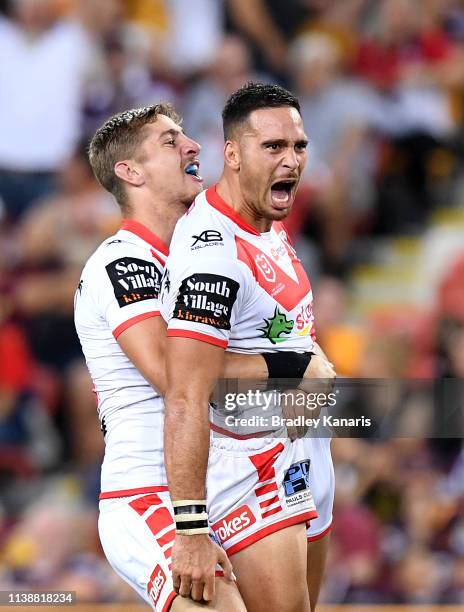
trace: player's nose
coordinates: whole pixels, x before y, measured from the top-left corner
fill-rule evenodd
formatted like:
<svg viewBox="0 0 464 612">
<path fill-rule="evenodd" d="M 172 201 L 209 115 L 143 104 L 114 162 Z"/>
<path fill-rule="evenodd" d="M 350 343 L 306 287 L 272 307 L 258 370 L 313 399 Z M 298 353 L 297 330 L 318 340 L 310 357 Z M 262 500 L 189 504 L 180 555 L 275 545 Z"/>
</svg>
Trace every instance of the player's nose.
<svg viewBox="0 0 464 612">
<path fill-rule="evenodd" d="M 299 167 L 300 163 L 299 159 L 296 152 L 293 147 L 286 149 L 284 157 L 282 159 L 282 165 L 286 168 L 293 170 L 297 169 Z"/>
<path fill-rule="evenodd" d="M 201 147 L 199 143 L 190 138 L 186 137 L 185 141 L 183 146 L 184 154 L 189 155 L 197 155 L 201 152 Z"/>
</svg>

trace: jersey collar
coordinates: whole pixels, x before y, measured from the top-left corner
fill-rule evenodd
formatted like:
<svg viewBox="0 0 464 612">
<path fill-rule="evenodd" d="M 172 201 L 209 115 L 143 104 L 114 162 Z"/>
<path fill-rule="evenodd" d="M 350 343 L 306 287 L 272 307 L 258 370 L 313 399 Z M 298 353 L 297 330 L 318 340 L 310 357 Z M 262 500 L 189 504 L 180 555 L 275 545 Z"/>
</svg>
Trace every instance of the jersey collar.
<svg viewBox="0 0 464 612">
<path fill-rule="evenodd" d="M 169 250 L 162 240 L 144 225 L 132 219 L 123 219 L 122 222 L 121 229 L 128 231 L 136 235 L 165 255 L 169 255 Z"/>
<path fill-rule="evenodd" d="M 255 228 L 244 220 L 236 211 L 219 196 L 216 189 L 216 184 L 206 190 L 206 198 L 209 204 L 217 210 L 229 218 L 242 229 L 255 235 L 260 235 L 260 232 Z"/>
</svg>

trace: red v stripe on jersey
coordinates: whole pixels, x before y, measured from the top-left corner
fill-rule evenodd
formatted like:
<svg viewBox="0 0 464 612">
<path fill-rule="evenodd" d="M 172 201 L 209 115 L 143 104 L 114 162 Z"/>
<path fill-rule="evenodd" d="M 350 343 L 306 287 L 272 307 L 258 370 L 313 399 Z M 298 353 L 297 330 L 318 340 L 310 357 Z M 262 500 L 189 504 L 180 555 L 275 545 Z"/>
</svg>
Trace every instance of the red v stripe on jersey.
<svg viewBox="0 0 464 612">
<path fill-rule="evenodd" d="M 292 262 L 292 265 L 297 277 L 297 282 L 293 279 L 280 268 L 280 266 L 273 264 L 270 257 L 261 250 L 251 243 L 236 235 L 235 239 L 237 248 L 237 257 L 249 267 L 254 277 L 260 286 L 279 304 L 288 311 L 293 310 L 305 297 L 311 289 L 309 280 L 299 260 L 287 249 Z"/>
</svg>

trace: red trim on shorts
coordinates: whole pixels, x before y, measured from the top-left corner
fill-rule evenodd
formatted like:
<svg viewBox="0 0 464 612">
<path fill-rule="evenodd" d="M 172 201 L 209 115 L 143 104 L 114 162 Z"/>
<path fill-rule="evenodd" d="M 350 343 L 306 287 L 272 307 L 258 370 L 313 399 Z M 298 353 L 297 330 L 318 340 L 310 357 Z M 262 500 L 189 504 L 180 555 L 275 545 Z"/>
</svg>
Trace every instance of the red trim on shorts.
<svg viewBox="0 0 464 612">
<path fill-rule="evenodd" d="M 264 431 L 262 432 L 258 432 L 247 434 L 242 435 L 234 433 L 215 424 L 210 422 L 210 429 L 215 432 L 228 437 L 238 440 L 244 440 L 261 437 L 262 437 L 274 432 L 271 430 Z"/>
<path fill-rule="evenodd" d="M 217 192 L 215 185 L 209 188 L 208 188 L 205 195 L 208 203 L 217 210 L 237 224 L 240 228 L 254 235 L 260 236 L 260 232 L 241 217 L 230 205 L 225 202 Z"/>
<path fill-rule="evenodd" d="M 112 332 L 116 340 L 120 334 L 135 324 L 143 320 L 156 316 L 160 316 L 160 311 L 152 311 L 144 313 L 135 316 L 129 319 L 121 324 Z"/>
<path fill-rule="evenodd" d="M 267 511 L 262 513 L 262 518 L 264 519 L 268 517 L 278 513 L 282 511 L 282 508 L 279 504 L 279 506 Z"/>
<path fill-rule="evenodd" d="M 260 508 L 264 509 L 280 501 L 278 495 L 276 495 L 272 498 L 270 498 L 259 503 Z M 279 510 L 281 509 L 280 507 Z"/>
<path fill-rule="evenodd" d="M 327 527 L 324 531 L 317 535 L 313 536 L 308 536 L 307 538 L 308 542 L 313 542 L 321 539 L 327 535 L 332 530 L 333 524 L 331 523 L 328 528 Z"/>
<path fill-rule="evenodd" d="M 161 506 L 154 511 L 146 520 L 147 525 L 159 544 L 157 534 L 165 529 L 171 525 L 174 525 L 174 521 L 167 507 Z"/>
<path fill-rule="evenodd" d="M 123 497 L 128 497 L 139 494 L 143 494 L 164 492 L 168 491 L 168 486 L 150 486 L 148 487 L 143 487 L 131 489 L 113 491 L 109 491 L 100 493 L 99 498 L 100 500 L 116 498 Z"/>
<path fill-rule="evenodd" d="M 269 493 L 273 491 L 277 491 L 278 489 L 277 484 L 275 482 L 262 486 L 255 489 L 255 493 L 257 496 L 261 496 L 265 494 Z"/>
<path fill-rule="evenodd" d="M 197 340 L 220 347 L 225 349 L 228 345 L 227 341 L 216 338 L 207 334 L 202 333 L 184 329 L 167 329 L 167 337 L 181 337 L 193 339 Z"/>
<path fill-rule="evenodd" d="M 173 542 L 175 537 L 175 528 L 173 528 L 173 529 L 165 534 L 157 540 L 160 547 L 164 547 L 169 542 Z"/>
<path fill-rule="evenodd" d="M 150 494 L 136 499 L 129 503 L 130 508 L 131 507 L 141 516 L 152 506 L 161 504 L 161 498 L 156 494 Z"/>
<path fill-rule="evenodd" d="M 150 230 L 145 226 L 141 223 L 132 219 L 123 219 L 122 222 L 121 229 L 128 231 L 136 235 L 165 255 L 169 255 L 169 250 L 163 241 Z"/>
<path fill-rule="evenodd" d="M 178 595 L 177 593 L 173 591 L 168 597 L 164 606 L 162 609 L 162 612 L 168 612 L 170 609 L 174 600 L 177 596 Z"/>
<path fill-rule="evenodd" d="M 231 556 L 255 543 L 269 535 L 278 531 L 294 525 L 300 523 L 308 521 L 318 516 L 316 511 L 312 510 L 283 520 L 263 528 L 227 549 L 225 549 L 228 556 Z"/>
</svg>

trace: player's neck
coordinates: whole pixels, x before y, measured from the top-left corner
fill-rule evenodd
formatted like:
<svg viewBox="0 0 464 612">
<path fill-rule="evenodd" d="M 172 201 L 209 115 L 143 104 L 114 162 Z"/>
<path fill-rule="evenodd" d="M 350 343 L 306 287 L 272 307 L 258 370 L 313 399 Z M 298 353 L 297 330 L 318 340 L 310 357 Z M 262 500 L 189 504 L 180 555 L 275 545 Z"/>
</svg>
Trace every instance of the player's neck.
<svg viewBox="0 0 464 612">
<path fill-rule="evenodd" d="M 256 212 L 244 198 L 238 181 L 234 180 L 234 177 L 230 178 L 224 173 L 217 183 L 216 188 L 218 195 L 246 221 L 250 225 L 261 233 L 268 232 L 272 226 L 272 220 L 267 219 L 257 214 Z"/>
<path fill-rule="evenodd" d="M 162 211 L 156 208 L 151 207 L 149 208 L 138 206 L 127 211 L 126 218 L 136 221 L 142 224 L 160 239 L 165 245 L 169 246 L 176 223 L 185 211 L 182 207 L 164 208 Z"/>
</svg>

